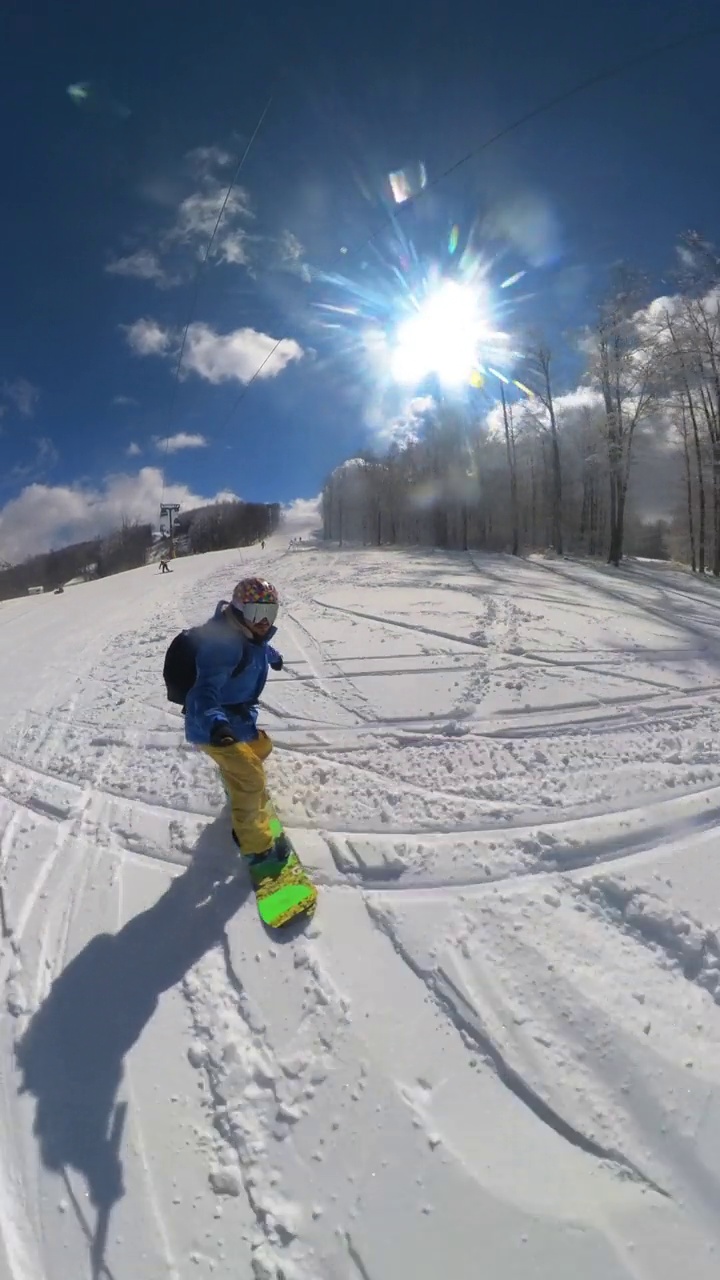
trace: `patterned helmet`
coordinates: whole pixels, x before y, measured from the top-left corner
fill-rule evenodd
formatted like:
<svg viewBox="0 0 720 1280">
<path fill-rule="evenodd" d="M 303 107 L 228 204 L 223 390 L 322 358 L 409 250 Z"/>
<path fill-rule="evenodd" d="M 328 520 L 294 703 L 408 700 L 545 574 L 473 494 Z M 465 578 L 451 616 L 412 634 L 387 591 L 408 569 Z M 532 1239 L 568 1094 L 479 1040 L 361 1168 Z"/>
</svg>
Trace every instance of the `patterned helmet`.
<svg viewBox="0 0 720 1280">
<path fill-rule="evenodd" d="M 278 591 L 268 581 L 255 577 L 244 579 L 237 583 L 232 595 L 232 606 L 241 613 L 246 621 L 251 624 L 256 624 L 264 620 L 273 623 L 277 615 L 279 604 Z"/>
</svg>

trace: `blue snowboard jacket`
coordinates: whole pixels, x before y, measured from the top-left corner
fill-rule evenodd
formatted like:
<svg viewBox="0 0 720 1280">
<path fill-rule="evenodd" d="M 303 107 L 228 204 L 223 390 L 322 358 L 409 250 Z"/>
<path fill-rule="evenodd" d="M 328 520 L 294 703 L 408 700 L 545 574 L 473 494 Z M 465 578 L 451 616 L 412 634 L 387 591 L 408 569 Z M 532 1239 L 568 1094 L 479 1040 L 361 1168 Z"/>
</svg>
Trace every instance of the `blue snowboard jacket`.
<svg viewBox="0 0 720 1280">
<path fill-rule="evenodd" d="M 257 737 L 257 703 L 264 689 L 270 664 L 280 660 L 280 654 L 267 642 L 277 631 L 272 627 L 262 640 L 250 639 L 222 617 L 229 602 L 220 600 L 205 632 L 201 637 L 196 653 L 196 680 L 186 699 L 185 734 L 187 741 L 196 744 L 208 744 L 213 724 L 218 721 L 227 722 L 238 741 L 251 741 Z M 240 663 L 241 669 L 237 675 L 232 674 Z"/>
</svg>

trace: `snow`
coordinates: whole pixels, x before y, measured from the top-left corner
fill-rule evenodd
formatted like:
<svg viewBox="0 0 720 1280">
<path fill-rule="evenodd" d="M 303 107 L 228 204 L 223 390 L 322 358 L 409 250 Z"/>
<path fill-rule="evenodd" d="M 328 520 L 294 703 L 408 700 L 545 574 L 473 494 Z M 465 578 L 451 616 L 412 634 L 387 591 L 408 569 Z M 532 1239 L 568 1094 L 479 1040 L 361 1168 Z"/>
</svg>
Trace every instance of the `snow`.
<svg viewBox="0 0 720 1280">
<path fill-rule="evenodd" d="M 191 1280 L 434 1280 L 445 1273 L 457 1280 L 675 1280 L 679 1269 L 697 1280 L 717 1276 L 720 1238 L 720 882 L 716 834 L 720 816 L 720 594 L 670 566 L 635 561 L 617 572 L 567 560 L 322 547 L 304 531 L 301 555 L 280 533 L 258 547 L 176 560 L 171 578 L 149 566 L 66 593 L 0 604 L 0 982 L 0 1276 L 13 1280 Z M 267 766 L 278 809 L 321 890 L 317 914 L 307 928 L 273 935 L 263 929 L 234 855 L 223 794 L 208 759 L 184 744 L 180 716 L 164 699 L 161 658 L 175 630 L 201 620 L 241 574 L 268 575 L 282 591 L 278 641 L 287 665 L 268 682 L 262 718 L 277 747 Z"/>
</svg>

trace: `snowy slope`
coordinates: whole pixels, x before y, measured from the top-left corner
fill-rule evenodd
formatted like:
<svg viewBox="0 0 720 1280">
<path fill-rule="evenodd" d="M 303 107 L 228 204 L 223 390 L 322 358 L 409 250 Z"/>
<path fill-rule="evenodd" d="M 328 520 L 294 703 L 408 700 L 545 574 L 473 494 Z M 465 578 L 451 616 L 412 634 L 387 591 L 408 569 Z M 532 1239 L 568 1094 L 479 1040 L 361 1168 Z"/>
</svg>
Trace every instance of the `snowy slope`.
<svg viewBox="0 0 720 1280">
<path fill-rule="evenodd" d="M 715 586 L 646 564 L 610 572 L 575 564 L 476 556 L 288 547 L 279 535 L 261 552 L 225 552 L 176 562 L 171 577 L 146 568 L 54 595 L 0 605 L 0 880 L 3 892 L 0 1041 L 0 1276 L 9 1280 L 191 1280 L 437 1280 L 578 1280 L 710 1280 L 720 1259 L 720 882 L 716 833 L 720 817 L 720 597 Z M 303 935 L 265 933 L 235 864 L 223 796 L 208 759 L 184 746 L 180 716 L 165 702 L 160 670 L 165 644 L 179 626 L 201 620 L 241 573 L 260 570 L 277 582 L 283 597 L 279 641 L 287 666 L 268 683 L 263 719 L 277 746 L 268 768 L 279 810 L 322 889 L 317 917 Z"/>
</svg>

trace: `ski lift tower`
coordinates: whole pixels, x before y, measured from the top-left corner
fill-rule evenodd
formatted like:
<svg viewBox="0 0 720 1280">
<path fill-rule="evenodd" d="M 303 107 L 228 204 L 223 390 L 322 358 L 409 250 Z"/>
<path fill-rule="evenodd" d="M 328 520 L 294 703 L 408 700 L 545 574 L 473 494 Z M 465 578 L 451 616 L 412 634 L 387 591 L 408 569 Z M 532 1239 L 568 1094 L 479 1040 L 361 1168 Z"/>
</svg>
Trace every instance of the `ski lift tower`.
<svg viewBox="0 0 720 1280">
<path fill-rule="evenodd" d="M 180 510 L 180 504 L 172 503 L 162 503 L 160 509 L 160 515 L 161 519 L 167 515 L 171 558 L 175 558 L 174 535 L 174 514 Z"/>
</svg>

